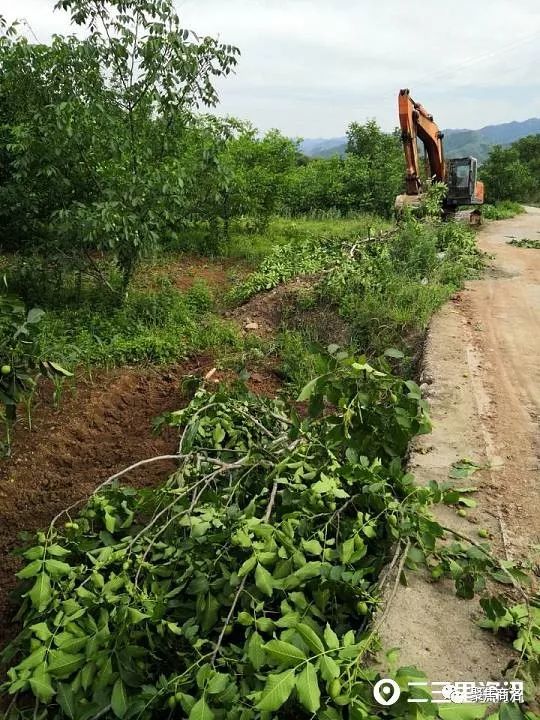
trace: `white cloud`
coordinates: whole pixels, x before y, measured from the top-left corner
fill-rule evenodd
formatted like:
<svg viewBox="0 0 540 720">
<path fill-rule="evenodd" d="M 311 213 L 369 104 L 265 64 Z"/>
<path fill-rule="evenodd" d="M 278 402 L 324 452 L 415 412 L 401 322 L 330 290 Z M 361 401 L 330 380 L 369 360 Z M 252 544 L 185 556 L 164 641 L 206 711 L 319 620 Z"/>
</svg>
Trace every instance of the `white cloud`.
<svg viewBox="0 0 540 720">
<path fill-rule="evenodd" d="M 219 111 L 246 118 L 262 129 L 277 127 L 290 134 L 309 136 L 341 135 L 349 121 L 376 117 L 384 127 L 390 128 L 396 124 L 396 90 L 406 85 L 444 127 L 472 127 L 540 115 L 540 82 L 537 71 L 540 64 L 540 17 L 537 0 L 454 0 L 450 3 L 429 3 L 424 0 L 206 0 L 177 0 L 176 4 L 185 25 L 202 34 L 218 35 L 226 42 L 238 45 L 242 53 L 236 76 L 219 83 L 222 102 Z M 52 13 L 53 0 L 0 0 L 0 13 L 27 18 L 39 39 L 46 39 L 53 32 L 64 32 L 70 27 L 63 13 Z"/>
</svg>

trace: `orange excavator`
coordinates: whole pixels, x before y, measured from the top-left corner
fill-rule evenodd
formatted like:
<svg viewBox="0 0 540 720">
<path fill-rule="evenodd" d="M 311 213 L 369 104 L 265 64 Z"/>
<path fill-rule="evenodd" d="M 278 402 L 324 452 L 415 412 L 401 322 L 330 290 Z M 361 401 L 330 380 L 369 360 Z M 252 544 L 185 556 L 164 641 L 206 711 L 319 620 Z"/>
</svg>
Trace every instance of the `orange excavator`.
<svg viewBox="0 0 540 720">
<path fill-rule="evenodd" d="M 484 201 L 484 184 L 477 180 L 477 160 L 472 157 L 445 160 L 443 149 L 443 134 L 434 121 L 432 115 L 427 112 L 423 106 L 412 99 L 408 88 L 399 91 L 398 101 L 399 117 L 407 168 L 406 177 L 406 194 L 398 196 L 396 200 L 396 211 L 400 212 L 404 205 L 416 205 L 421 201 L 423 188 L 420 172 L 420 163 L 418 149 L 418 139 L 423 143 L 428 164 L 428 177 L 437 182 L 446 183 L 447 193 L 443 207 L 444 214 L 450 216 L 455 214 L 458 206 L 473 205 L 481 205 Z M 476 223 L 480 221 L 480 212 L 476 210 L 471 214 L 470 221 Z"/>
</svg>

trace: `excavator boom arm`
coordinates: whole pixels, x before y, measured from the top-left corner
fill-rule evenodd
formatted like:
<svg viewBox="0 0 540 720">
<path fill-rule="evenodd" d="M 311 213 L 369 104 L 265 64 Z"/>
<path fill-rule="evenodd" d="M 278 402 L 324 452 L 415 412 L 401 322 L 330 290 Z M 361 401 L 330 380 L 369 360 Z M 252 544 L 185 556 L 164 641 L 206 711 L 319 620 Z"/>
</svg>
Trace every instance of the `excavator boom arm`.
<svg viewBox="0 0 540 720">
<path fill-rule="evenodd" d="M 417 139 L 421 140 L 425 148 L 429 162 L 431 176 L 442 183 L 445 179 L 445 165 L 442 140 L 443 134 L 433 120 L 433 116 L 429 114 L 421 104 L 414 102 L 410 96 L 408 89 L 401 89 L 398 100 L 399 117 L 407 167 L 407 173 L 406 182 L 408 195 L 418 195 L 421 191 L 420 167 L 418 154 Z"/>
</svg>

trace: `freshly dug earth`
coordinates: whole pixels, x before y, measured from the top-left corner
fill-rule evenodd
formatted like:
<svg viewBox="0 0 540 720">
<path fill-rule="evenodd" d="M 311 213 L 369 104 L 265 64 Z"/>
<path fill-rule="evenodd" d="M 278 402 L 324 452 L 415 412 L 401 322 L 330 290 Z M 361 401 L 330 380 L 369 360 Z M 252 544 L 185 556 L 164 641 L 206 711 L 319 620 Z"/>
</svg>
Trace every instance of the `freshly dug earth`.
<svg viewBox="0 0 540 720">
<path fill-rule="evenodd" d="M 488 529 L 498 555 L 509 559 L 532 558 L 540 538 L 540 363 L 540 252 L 508 245 L 509 236 L 535 238 L 540 230 L 540 209 L 528 208 L 527 214 L 512 219 L 488 224 L 479 235 L 479 246 L 493 257 L 485 278 L 472 282 L 437 314 L 431 325 L 425 352 L 423 378 L 431 406 L 435 432 L 420 439 L 410 461 L 419 482 L 446 481 L 451 464 L 467 457 L 486 468 L 463 482 L 478 487 L 477 506 L 464 520 L 448 507 L 437 510 L 441 522 L 478 541 L 478 529 Z M 400 663 L 419 665 L 432 681 L 442 681 L 498 679 L 512 654 L 511 649 L 474 625 L 479 609 L 477 602 L 455 598 L 450 583 L 427 584 L 422 577 L 410 573 L 408 586 L 399 588 L 382 632 L 385 647 L 401 647 Z"/>
<path fill-rule="evenodd" d="M 261 336 L 270 336 L 276 333 L 280 328 L 286 312 L 297 304 L 299 295 L 310 292 L 316 281 L 316 276 L 300 276 L 269 291 L 256 294 L 244 304 L 225 314 L 225 316 L 231 318 L 247 331 L 254 331 Z"/>
<path fill-rule="evenodd" d="M 340 316 L 334 307 L 313 302 L 313 292 L 320 277 L 319 275 L 306 275 L 295 278 L 268 291 L 258 293 L 242 305 L 224 314 L 235 322 L 247 333 L 253 333 L 264 338 L 273 336 L 281 329 L 299 330 L 309 328 L 312 339 L 324 345 L 335 343 L 345 346 L 350 342 L 350 328 L 348 323 Z"/>
<path fill-rule="evenodd" d="M 52 407 L 49 389 L 43 387 L 40 407 L 34 413 L 32 432 L 20 425 L 16 428 L 13 458 L 0 463 L 0 648 L 6 643 L 14 632 L 12 621 L 13 611 L 9 596 L 16 583 L 15 573 L 19 567 L 19 559 L 11 554 L 20 543 L 19 534 L 46 528 L 55 514 L 77 501 L 86 499 L 98 484 L 114 473 L 141 459 L 175 452 L 176 440 L 172 433 L 157 437 L 152 435 L 151 420 L 160 413 L 178 408 L 181 402 L 179 375 L 172 371 L 165 373 L 123 369 L 100 377 L 95 383 L 79 380 L 74 395 L 66 395 L 58 412 Z M 126 481 L 139 487 L 156 483 L 173 469 L 172 462 L 163 462 L 140 469 L 126 477 Z"/>
</svg>

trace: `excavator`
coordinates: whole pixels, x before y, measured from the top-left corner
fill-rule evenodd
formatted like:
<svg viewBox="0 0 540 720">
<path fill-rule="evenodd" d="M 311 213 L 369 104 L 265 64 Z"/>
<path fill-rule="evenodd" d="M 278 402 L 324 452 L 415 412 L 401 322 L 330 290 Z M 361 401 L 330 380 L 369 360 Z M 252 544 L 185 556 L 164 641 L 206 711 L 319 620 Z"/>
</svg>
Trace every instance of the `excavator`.
<svg viewBox="0 0 540 720">
<path fill-rule="evenodd" d="M 396 212 L 400 214 L 405 205 L 417 205 L 422 201 L 423 185 L 420 174 L 420 162 L 418 148 L 418 139 L 423 143 L 428 167 L 427 176 L 433 181 L 445 183 L 447 187 L 447 193 L 443 203 L 443 212 L 445 217 L 456 216 L 459 206 L 483 205 L 484 199 L 484 184 L 477 179 L 477 160 L 472 157 L 444 160 L 443 141 L 444 134 L 440 131 L 433 118 L 420 103 L 415 102 L 411 97 L 409 89 L 401 89 L 398 98 L 399 119 L 407 169 L 406 174 L 406 194 L 396 197 Z M 471 212 L 467 213 L 470 224 L 477 224 L 481 222 L 480 210 L 476 208 Z"/>
</svg>

